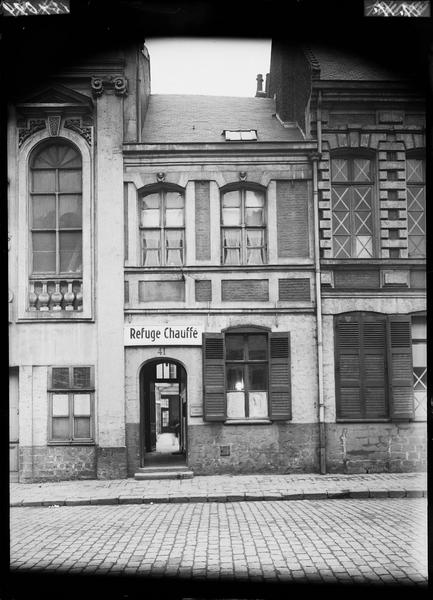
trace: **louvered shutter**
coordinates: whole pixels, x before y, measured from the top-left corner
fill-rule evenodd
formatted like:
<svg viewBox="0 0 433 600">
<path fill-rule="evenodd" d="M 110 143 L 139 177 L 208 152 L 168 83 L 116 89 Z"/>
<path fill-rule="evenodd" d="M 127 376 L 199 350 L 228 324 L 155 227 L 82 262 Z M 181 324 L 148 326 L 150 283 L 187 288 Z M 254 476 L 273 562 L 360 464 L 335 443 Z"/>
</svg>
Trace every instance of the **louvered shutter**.
<svg viewBox="0 0 433 600">
<path fill-rule="evenodd" d="M 412 348 L 411 339 L 411 321 L 410 316 L 402 315 L 389 317 L 388 322 L 389 379 L 390 397 L 390 415 L 392 419 L 398 420 L 414 419 L 413 382 Z"/>
<path fill-rule="evenodd" d="M 365 418 L 384 418 L 388 417 L 387 395 L 386 366 L 386 322 L 385 317 L 376 316 L 372 317 L 365 317 L 362 329 L 361 351 L 361 383 L 364 413 Z"/>
<path fill-rule="evenodd" d="M 287 332 L 271 333 L 270 338 L 269 366 L 270 376 L 269 388 L 270 396 L 270 418 L 273 420 L 287 420 L 291 419 L 291 389 L 290 366 L 290 334 Z"/>
<path fill-rule="evenodd" d="M 204 420 L 209 421 L 225 421 L 226 417 L 225 369 L 224 338 L 224 334 L 208 333 L 203 333 L 203 378 L 204 400 Z"/>
<path fill-rule="evenodd" d="M 277 181 L 276 189 L 277 195 L 277 238 L 278 256 L 284 258 L 309 257 L 309 234 L 308 211 L 308 185 L 307 181 L 294 181 Z"/>
<path fill-rule="evenodd" d="M 343 316 L 336 319 L 336 341 L 335 345 L 336 361 L 336 387 L 337 409 L 337 418 L 346 419 L 357 419 L 362 418 L 361 385 L 360 324 L 358 318 L 353 316 Z"/>
</svg>

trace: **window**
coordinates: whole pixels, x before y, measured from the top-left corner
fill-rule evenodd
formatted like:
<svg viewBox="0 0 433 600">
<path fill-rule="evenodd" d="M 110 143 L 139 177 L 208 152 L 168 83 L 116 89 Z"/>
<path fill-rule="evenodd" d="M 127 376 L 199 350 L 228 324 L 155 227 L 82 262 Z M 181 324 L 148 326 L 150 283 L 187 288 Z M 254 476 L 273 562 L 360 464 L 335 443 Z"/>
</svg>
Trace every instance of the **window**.
<svg viewBox="0 0 433 600">
<path fill-rule="evenodd" d="M 423 258 L 426 254 L 426 236 L 425 203 L 425 160 L 419 156 L 412 157 L 408 156 L 406 163 L 407 201 L 408 237 L 408 254 L 409 258 Z"/>
<path fill-rule="evenodd" d="M 71 145 L 64 142 L 58 142 L 43 146 L 32 158 L 30 164 L 30 209 L 32 268 L 32 275 L 80 275 L 82 270 L 82 166 L 80 154 Z"/>
<path fill-rule="evenodd" d="M 266 418 L 268 414 L 268 340 L 266 334 L 251 333 L 253 334 L 227 334 L 225 339 L 226 345 L 226 375 L 227 397 L 227 418 Z"/>
<path fill-rule="evenodd" d="M 412 350 L 413 372 L 414 399 L 415 401 L 415 413 L 418 418 L 427 419 L 427 346 L 426 342 L 427 332 L 426 316 L 413 315 L 412 318 Z"/>
<path fill-rule="evenodd" d="M 264 329 L 252 327 L 248 328 L 234 328 L 224 333 L 204 334 L 203 372 L 204 392 L 204 413 L 206 421 L 223 421 L 227 422 L 241 420 L 287 420 L 291 418 L 290 365 L 290 346 L 289 333 L 272 333 Z"/>
<path fill-rule="evenodd" d="M 93 367 L 51 367 L 49 375 L 49 391 L 50 412 L 49 441 L 61 443 L 84 443 L 92 442 L 94 438 L 93 430 L 94 396 Z"/>
<path fill-rule="evenodd" d="M 260 265 L 266 263 L 265 220 L 265 194 L 262 190 L 242 188 L 226 191 L 222 196 L 222 264 L 227 265 Z"/>
<path fill-rule="evenodd" d="M 184 264 L 184 193 L 176 186 L 160 187 L 155 191 L 147 194 L 141 198 L 140 217 L 141 244 L 142 250 L 142 266 L 179 266 Z"/>
<path fill-rule="evenodd" d="M 225 137 L 226 141 L 257 141 L 257 130 L 224 130 Z"/>
<path fill-rule="evenodd" d="M 332 204 L 333 258 L 370 258 L 375 256 L 373 216 L 373 164 L 370 158 L 362 156 L 343 157 L 335 156 L 331 159 Z"/>
<path fill-rule="evenodd" d="M 352 313 L 335 317 L 335 357 L 337 406 L 337 418 L 343 420 L 387 420 L 412 419 L 414 415 L 411 334 L 411 321 L 409 316 L 399 315 L 388 316 L 370 313 Z"/>
</svg>

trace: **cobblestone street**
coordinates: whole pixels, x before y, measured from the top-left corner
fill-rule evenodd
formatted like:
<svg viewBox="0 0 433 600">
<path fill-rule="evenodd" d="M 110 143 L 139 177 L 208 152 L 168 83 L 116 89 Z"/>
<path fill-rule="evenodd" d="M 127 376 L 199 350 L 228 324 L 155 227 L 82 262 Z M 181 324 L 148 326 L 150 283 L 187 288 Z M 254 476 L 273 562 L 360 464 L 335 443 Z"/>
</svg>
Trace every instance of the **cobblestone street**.
<svg viewBox="0 0 433 600">
<path fill-rule="evenodd" d="M 425 585 L 427 578 L 426 500 L 422 498 L 386 498 L 362 500 L 321 500 L 213 503 L 184 503 L 105 506 L 88 506 L 11 508 L 11 565 L 14 572 L 47 570 L 65 573 L 105 574 L 110 573 L 226 579 L 260 581 L 296 581 L 358 583 L 407 583 Z"/>
</svg>

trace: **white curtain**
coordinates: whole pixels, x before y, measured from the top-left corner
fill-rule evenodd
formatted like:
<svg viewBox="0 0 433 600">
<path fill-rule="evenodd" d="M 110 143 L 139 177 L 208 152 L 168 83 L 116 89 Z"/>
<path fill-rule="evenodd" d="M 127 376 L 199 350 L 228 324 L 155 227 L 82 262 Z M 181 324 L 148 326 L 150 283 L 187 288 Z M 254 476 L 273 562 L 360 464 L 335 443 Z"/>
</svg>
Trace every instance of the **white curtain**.
<svg viewBox="0 0 433 600">
<path fill-rule="evenodd" d="M 240 240 L 241 234 L 240 230 L 228 230 L 224 230 L 224 241 L 225 257 L 224 264 L 236 265 L 240 264 Z"/>
</svg>

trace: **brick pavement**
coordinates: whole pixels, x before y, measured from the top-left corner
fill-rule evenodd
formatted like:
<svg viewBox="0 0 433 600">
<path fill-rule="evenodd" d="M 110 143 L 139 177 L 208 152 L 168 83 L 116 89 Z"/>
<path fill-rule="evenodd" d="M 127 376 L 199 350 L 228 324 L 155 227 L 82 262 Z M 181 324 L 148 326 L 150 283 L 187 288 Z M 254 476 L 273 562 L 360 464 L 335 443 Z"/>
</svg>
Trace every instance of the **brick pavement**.
<svg viewBox="0 0 433 600">
<path fill-rule="evenodd" d="M 261 582 L 299 582 L 413 584 L 423 587 L 427 579 L 426 499 L 389 499 L 309 500 L 286 502 L 193 503 L 116 506 L 97 506 L 11 509 L 11 567 L 14 572 L 49 572 L 77 574 L 132 574 L 167 577 L 246 580 Z"/>
<path fill-rule="evenodd" d="M 365 497 L 418 497 L 426 495 L 426 473 L 381 473 L 377 474 L 329 475 L 307 474 L 236 475 L 197 476 L 187 480 L 153 480 L 137 481 L 133 479 L 109 480 L 85 480 L 24 484 L 10 483 L 10 498 L 11 506 L 31 506 L 50 505 L 123 504 L 173 502 L 223 502 L 312 499 L 346 497 L 358 498 Z"/>
</svg>

